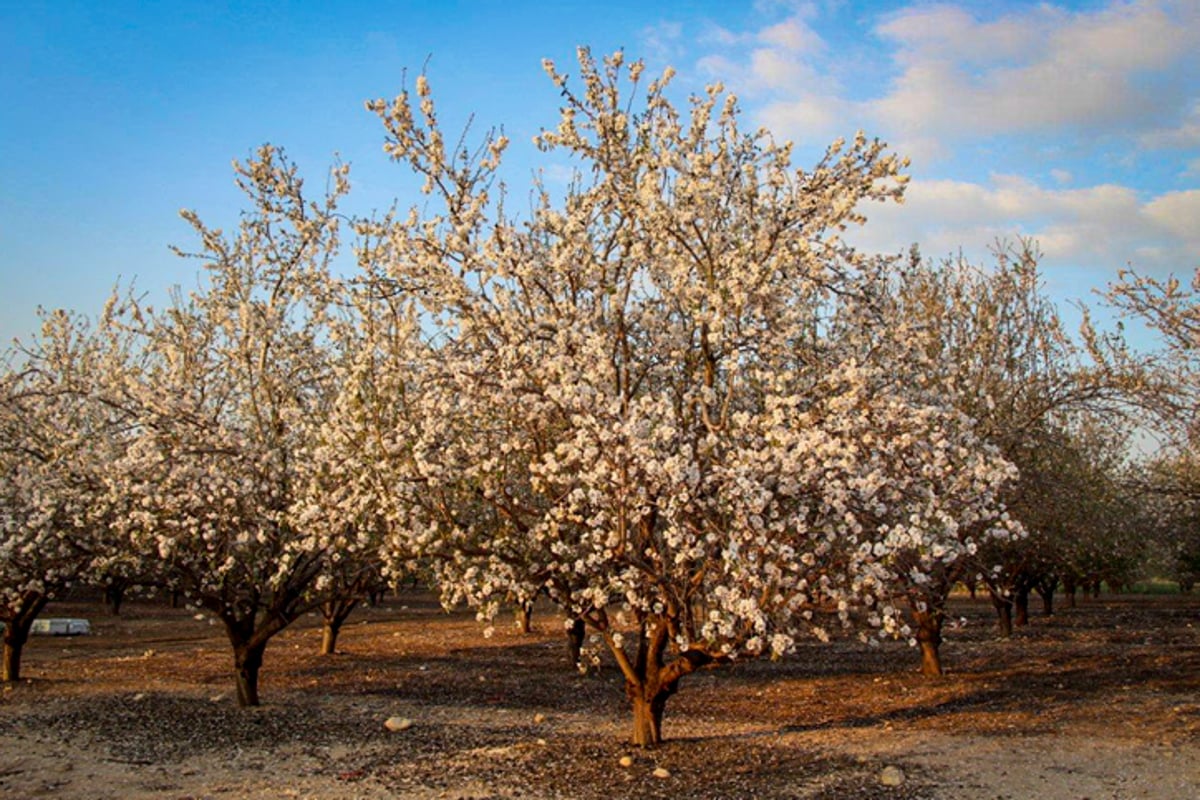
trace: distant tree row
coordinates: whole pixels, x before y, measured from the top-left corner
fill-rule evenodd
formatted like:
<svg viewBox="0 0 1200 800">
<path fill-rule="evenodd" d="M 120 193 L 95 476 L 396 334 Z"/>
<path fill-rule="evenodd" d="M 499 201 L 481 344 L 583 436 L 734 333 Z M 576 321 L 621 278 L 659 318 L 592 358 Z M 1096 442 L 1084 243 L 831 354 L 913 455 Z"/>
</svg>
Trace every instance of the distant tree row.
<svg viewBox="0 0 1200 800">
<path fill-rule="evenodd" d="M 115 601 L 127 585 L 161 585 L 221 619 L 233 648 L 239 704 L 258 704 L 258 676 L 269 640 L 308 610 L 323 610 L 330 653 L 341 623 L 365 595 L 419 567 L 431 574 L 447 605 L 467 603 L 490 625 L 502 604 L 548 597 L 570 620 L 576 649 L 585 630 L 600 638 L 624 677 L 636 744 L 657 744 L 666 701 L 690 672 L 742 658 L 788 655 L 801 637 L 901 637 L 921 646 L 924 671 L 938 675 L 945 602 L 956 583 L 985 586 L 1007 631 L 1030 597 L 1128 580 L 1146 529 L 1196 530 L 1187 448 L 1141 472 L 1127 457 L 1128 409 L 1151 408 L 1175 420 L 1195 395 L 1189 335 L 1170 353 L 1188 366 L 1187 381 L 1165 382 L 1111 338 L 1069 335 L 1043 291 L 1032 244 L 998 248 L 994 266 L 867 256 L 846 245 L 841 232 L 863 221 L 863 203 L 901 199 L 905 163 L 865 136 L 835 143 L 811 170 L 794 167 L 790 145 L 740 127 L 737 103 L 717 85 L 679 109 L 667 97 L 670 73 L 646 83 L 641 63 L 580 54 L 577 82 L 545 65 L 562 96 L 561 119 L 536 144 L 576 170 L 565 191 L 536 184 L 529 214 L 510 215 L 497 172 L 508 140 L 490 133 L 474 145 L 445 138 L 425 76 L 391 102 L 368 103 L 385 127 L 387 153 L 423 181 L 427 204 L 366 219 L 341 214 L 349 168 L 336 166 L 319 198 L 307 192 L 295 166 L 272 145 L 236 167 L 249 207 L 230 234 L 187 212 L 202 270 L 197 288 L 153 309 L 133 292 L 116 293 L 95 323 L 64 311 L 45 314 L 42 335 L 10 351 L 0 382 L 0 620 L 5 621 L 4 680 L 16 681 L 29 626 L 48 601 L 81 581 L 105 586 Z M 1115 302 L 1171 334 L 1176 318 L 1194 319 L 1191 295 L 1132 276 L 1113 289 Z M 1149 521 L 1137 499 L 1150 481 L 1160 502 Z M 348 233 L 356 268 L 334 268 Z M 1180 545 L 1180 563 L 1200 553 Z"/>
</svg>

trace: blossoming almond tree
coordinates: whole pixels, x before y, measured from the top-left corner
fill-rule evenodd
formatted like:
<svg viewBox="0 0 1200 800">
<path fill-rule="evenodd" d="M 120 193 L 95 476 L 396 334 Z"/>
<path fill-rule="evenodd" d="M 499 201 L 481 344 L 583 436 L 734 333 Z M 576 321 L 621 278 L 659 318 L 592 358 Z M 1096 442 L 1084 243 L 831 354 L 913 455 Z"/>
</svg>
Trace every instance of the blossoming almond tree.
<svg viewBox="0 0 1200 800">
<path fill-rule="evenodd" d="M 319 431 L 334 394 L 328 344 L 335 287 L 330 278 L 330 262 L 338 250 L 337 200 L 348 190 L 345 167 L 331 171 L 331 187 L 322 201 L 307 200 L 296 167 L 269 144 L 245 163 L 235 164 L 239 184 L 253 204 L 232 236 L 204 225 L 194 213 L 183 212 L 200 238 L 204 277 L 198 289 L 156 312 L 132 306 L 126 321 L 143 327 L 149 366 L 131 391 L 139 403 L 140 435 L 119 467 L 133 508 L 124 521 L 132 547 L 153 557 L 187 597 L 222 621 L 233 649 L 239 705 L 257 705 L 259 673 L 268 641 L 321 599 L 311 593 L 334 547 L 353 547 L 345 526 L 306 526 L 310 516 L 300 501 L 320 502 L 304 492 Z"/>
<path fill-rule="evenodd" d="M 334 389 L 327 415 L 319 429 L 305 465 L 300 496 L 296 506 L 302 528 L 340 531 L 340 546 L 330 552 L 323 571 L 313 588 L 313 595 L 324 598 L 320 605 L 324 619 L 322 653 L 333 654 L 342 624 L 361 601 L 389 581 L 384 551 L 399 515 L 393 503 L 399 496 L 388 483 L 393 476 L 386 468 L 394 448 L 398 421 L 404 418 L 415 377 L 414 358 L 421 345 L 416 309 L 408 293 L 382 272 L 385 245 L 377 237 L 387 222 L 358 220 L 356 250 L 363 273 L 356 279 L 340 282 L 338 296 L 343 312 L 330 327 L 331 378 Z M 390 576 L 392 583 L 405 576 L 402 568 Z"/>
<path fill-rule="evenodd" d="M 986 269 L 957 260 L 935 263 L 915 259 L 896 282 L 892 317 L 911 321 L 903 346 L 923 350 L 922 366 L 910 381 L 913 393 L 937 397 L 975 421 L 975 432 L 1018 468 L 1018 477 L 1005 487 L 1002 498 L 1012 516 L 1011 535 L 979 538 L 977 529 L 962 528 L 962 539 L 974 557 L 970 565 L 984 580 L 997 610 L 1002 632 L 1011 632 L 1012 606 L 1022 584 L 1032 587 L 1035 577 L 1031 568 L 1043 538 L 1042 530 L 1027 530 L 1018 523 L 1050 524 L 1043 512 L 1050 508 L 1047 497 L 1066 492 L 1062 508 L 1069 504 L 1069 489 L 1056 481 L 1046 453 L 1055 449 L 1073 414 L 1086 413 L 1117 415 L 1125 380 L 1117 372 L 1128 368 L 1106 358 L 1113 350 L 1092 333 L 1085 344 L 1076 342 L 1065 329 L 1056 308 L 1044 295 L 1035 245 L 1025 240 L 1015 247 L 1002 244 L 996 248 L 996 265 Z M 947 595 L 969 561 L 960 559 L 947 571 L 909 595 L 924 653 L 923 670 L 928 674 L 942 673 L 938 651 Z"/>
<path fill-rule="evenodd" d="M 898 365 L 858 361 L 831 336 L 841 315 L 867 301 L 863 277 L 880 266 L 845 246 L 838 232 L 859 221 L 862 202 L 900 197 L 901 162 L 865 137 L 835 143 L 814 170 L 795 169 L 789 146 L 740 129 L 736 101 L 713 86 L 681 114 L 666 97 L 669 74 L 642 90 L 642 65 L 616 54 L 598 63 L 581 50 L 579 94 L 551 63 L 545 67 L 564 98 L 559 126 L 538 136 L 541 149 L 573 162 L 578 174 L 560 201 L 544 188 L 527 224 L 509 221 L 492 189 L 505 138 L 490 136 L 477 151 L 447 148 L 424 75 L 412 95 L 370 104 L 388 129 L 387 151 L 416 170 L 446 206 L 437 216 L 398 218 L 391 232 L 392 276 L 421 290 L 433 343 L 399 453 L 397 491 L 408 492 L 402 548 L 433 556 L 447 600 L 466 599 L 490 617 L 503 599 L 536 577 L 549 596 L 603 639 L 621 671 L 633 710 L 633 742 L 659 743 L 665 703 L 687 673 L 736 658 L 787 653 L 801 635 L 828 636 L 827 620 L 849 627 L 871 614 L 878 626 L 901 626 L 897 610 L 877 604 L 893 578 L 890 553 L 919 546 L 956 556 L 955 524 L 992 520 L 998 513 L 992 491 L 1009 469 L 940 407 L 912 403 L 883 377 Z M 979 480 L 953 481 L 946 473 L 966 467 Z"/>
<path fill-rule="evenodd" d="M 1122 271 L 1117 282 L 1109 286 L 1107 297 L 1110 304 L 1127 317 L 1138 320 L 1158 333 L 1165 351 L 1154 356 L 1152 377 L 1138 392 L 1140 401 L 1155 414 L 1174 445 L 1185 451 L 1193 449 L 1200 426 L 1200 266 L 1188 281 L 1173 275 L 1161 280 L 1129 270 Z"/>
<path fill-rule="evenodd" d="M 128 431 L 124 413 L 97 401 L 98 388 L 124 368 L 121 338 L 91 326 L 83 318 L 63 311 L 44 313 L 41 334 L 31 345 L 8 352 L 0 379 L 0 622 L 4 623 L 3 681 L 19 680 L 21 653 L 34 619 L 47 603 L 66 590 L 99 574 L 115 555 L 109 531 L 114 508 L 107 500 L 106 470 L 121 454 Z"/>
</svg>

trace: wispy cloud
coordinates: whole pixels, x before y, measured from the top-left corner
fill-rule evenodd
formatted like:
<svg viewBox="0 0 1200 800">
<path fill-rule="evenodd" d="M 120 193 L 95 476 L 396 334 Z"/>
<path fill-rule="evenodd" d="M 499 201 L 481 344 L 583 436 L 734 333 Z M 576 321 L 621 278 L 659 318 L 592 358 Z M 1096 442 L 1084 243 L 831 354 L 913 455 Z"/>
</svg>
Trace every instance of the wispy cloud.
<svg viewBox="0 0 1200 800">
<path fill-rule="evenodd" d="M 652 63 L 664 63 L 676 60 L 682 56 L 685 51 L 683 36 L 683 27 L 681 23 L 674 21 L 663 21 L 642 29 L 638 37 L 641 54 Z"/>
</svg>

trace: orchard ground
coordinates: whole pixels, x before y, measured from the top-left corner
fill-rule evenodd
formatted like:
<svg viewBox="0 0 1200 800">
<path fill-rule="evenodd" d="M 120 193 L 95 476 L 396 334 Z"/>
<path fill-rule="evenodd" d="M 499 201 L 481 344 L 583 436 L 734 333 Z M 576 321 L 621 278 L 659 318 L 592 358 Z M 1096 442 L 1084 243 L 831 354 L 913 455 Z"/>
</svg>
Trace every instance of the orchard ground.
<svg viewBox="0 0 1200 800">
<path fill-rule="evenodd" d="M 263 668 L 261 708 L 238 709 L 234 701 L 230 651 L 221 627 L 184 610 L 131 601 L 115 619 L 91 603 L 54 603 L 44 615 L 90 618 L 95 635 L 72 638 L 36 637 L 27 645 L 21 684 L 5 689 L 0 704 L 0 796 L 83 798 L 639 798 L 1154 798 L 1200 798 L 1200 598 L 1181 595 L 1107 595 L 1032 621 L 1008 642 L 994 637 L 990 604 L 959 597 L 952 602 L 955 621 L 943 647 L 948 676 L 932 680 L 917 674 L 918 652 L 896 642 L 869 649 L 855 642 L 804 645 L 796 657 L 778 663 L 749 662 L 688 677 L 666 708 L 663 747 L 643 751 L 626 744 L 630 717 L 618 671 L 607 663 L 587 678 L 568 668 L 561 616 L 539 607 L 531 635 L 503 625 L 487 640 L 469 613 L 445 614 L 427 593 L 405 592 L 355 614 L 341 635 L 339 655 L 319 656 L 320 619 L 307 618 L 271 641 Z M 880 778 L 889 766 L 904 773 L 900 785 L 886 785 Z M 412 726 L 393 733 L 384 722 L 396 716 Z"/>
</svg>

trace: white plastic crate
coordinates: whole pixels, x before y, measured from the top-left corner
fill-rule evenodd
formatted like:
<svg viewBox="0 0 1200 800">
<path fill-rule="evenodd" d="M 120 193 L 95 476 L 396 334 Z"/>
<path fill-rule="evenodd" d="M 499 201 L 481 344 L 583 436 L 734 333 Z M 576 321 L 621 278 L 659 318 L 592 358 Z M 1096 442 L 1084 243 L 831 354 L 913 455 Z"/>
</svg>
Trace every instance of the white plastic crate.
<svg viewBox="0 0 1200 800">
<path fill-rule="evenodd" d="M 87 635 L 91 633 L 90 623 L 87 619 L 69 618 L 46 618 L 34 620 L 30 633 L 38 635 L 66 636 L 81 635 Z"/>
</svg>

